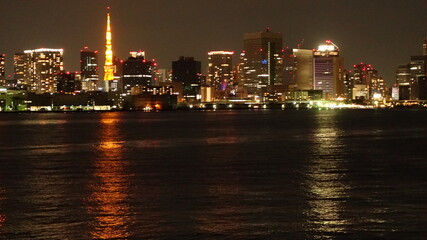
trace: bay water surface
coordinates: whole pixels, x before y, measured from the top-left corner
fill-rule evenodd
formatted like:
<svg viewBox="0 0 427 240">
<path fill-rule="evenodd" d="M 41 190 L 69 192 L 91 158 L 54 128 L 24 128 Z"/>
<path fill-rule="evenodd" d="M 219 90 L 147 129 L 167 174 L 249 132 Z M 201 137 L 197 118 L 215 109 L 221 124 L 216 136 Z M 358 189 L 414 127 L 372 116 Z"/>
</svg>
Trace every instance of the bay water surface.
<svg viewBox="0 0 427 240">
<path fill-rule="evenodd" d="M 393 110 L 317 110 L 201 111 L 183 111 L 148 113 L 139 112 L 0 114 L 0 239 L 280 239 L 427 239 L 427 110 L 399 109 Z"/>
</svg>

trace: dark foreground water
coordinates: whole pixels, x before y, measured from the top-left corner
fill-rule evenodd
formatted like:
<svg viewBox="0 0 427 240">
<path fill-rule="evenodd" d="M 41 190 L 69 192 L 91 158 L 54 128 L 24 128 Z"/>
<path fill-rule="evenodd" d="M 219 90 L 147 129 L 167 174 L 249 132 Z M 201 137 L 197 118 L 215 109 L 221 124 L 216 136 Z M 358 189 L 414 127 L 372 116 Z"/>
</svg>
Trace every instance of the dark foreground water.
<svg viewBox="0 0 427 240">
<path fill-rule="evenodd" d="M 267 111 L 176 112 L 149 113 L 129 112 L 25 114 L 0 114 L 0 239 L 281 239 L 427 239 L 427 110 L 395 110 Z"/>
</svg>

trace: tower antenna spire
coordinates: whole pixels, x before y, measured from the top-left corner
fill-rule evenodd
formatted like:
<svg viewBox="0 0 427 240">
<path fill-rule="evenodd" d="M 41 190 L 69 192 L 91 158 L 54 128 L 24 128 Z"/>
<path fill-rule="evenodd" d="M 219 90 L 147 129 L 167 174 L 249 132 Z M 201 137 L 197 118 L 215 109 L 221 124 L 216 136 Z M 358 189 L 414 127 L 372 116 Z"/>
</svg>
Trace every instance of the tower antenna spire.
<svg viewBox="0 0 427 240">
<path fill-rule="evenodd" d="M 107 15 L 107 19 L 106 40 L 106 45 L 105 58 L 104 71 L 105 91 L 109 91 L 110 83 L 110 81 L 114 80 L 114 71 L 113 60 L 112 39 L 111 24 L 110 13 L 109 12 L 110 8 L 108 5 L 107 10 L 108 10 Z"/>
</svg>

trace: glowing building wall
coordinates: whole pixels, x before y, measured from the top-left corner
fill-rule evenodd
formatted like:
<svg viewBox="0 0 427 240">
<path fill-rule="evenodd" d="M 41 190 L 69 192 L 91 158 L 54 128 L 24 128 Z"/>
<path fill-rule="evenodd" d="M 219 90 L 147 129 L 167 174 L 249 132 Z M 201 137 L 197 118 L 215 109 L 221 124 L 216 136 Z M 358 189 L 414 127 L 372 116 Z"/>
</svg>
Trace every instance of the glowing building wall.
<svg viewBox="0 0 427 240">
<path fill-rule="evenodd" d="M 26 62 L 25 65 L 25 81 L 28 86 L 28 90 L 33 92 L 40 93 L 55 93 L 57 88 L 57 84 L 55 76 L 57 74 L 61 71 L 63 71 L 63 49 L 58 49 L 40 48 L 42 49 L 28 50 L 24 51 L 24 58 Z"/>
<path fill-rule="evenodd" d="M 242 73 L 240 79 L 241 83 L 249 95 L 260 95 L 261 93 L 266 91 L 267 86 L 278 84 L 282 84 L 283 78 L 283 67 L 282 44 L 282 34 L 278 32 L 271 32 L 267 27 L 266 31 L 253 33 L 248 33 L 244 34 L 244 52 L 241 57 L 241 61 L 243 66 Z"/>
<path fill-rule="evenodd" d="M 208 81 L 210 85 L 214 90 L 214 96 L 216 100 L 224 99 L 228 97 L 234 93 L 234 79 L 233 72 L 232 57 L 235 52 L 225 51 L 212 51 L 208 53 Z"/>
<path fill-rule="evenodd" d="M 344 67 L 344 63 L 343 59 L 339 55 L 339 48 L 334 44 L 328 40 L 325 45 L 320 45 L 318 49 L 314 53 L 314 75 L 313 86 L 315 90 L 322 90 L 325 99 L 334 99 L 345 96 L 344 78 L 345 76 Z"/>
</svg>

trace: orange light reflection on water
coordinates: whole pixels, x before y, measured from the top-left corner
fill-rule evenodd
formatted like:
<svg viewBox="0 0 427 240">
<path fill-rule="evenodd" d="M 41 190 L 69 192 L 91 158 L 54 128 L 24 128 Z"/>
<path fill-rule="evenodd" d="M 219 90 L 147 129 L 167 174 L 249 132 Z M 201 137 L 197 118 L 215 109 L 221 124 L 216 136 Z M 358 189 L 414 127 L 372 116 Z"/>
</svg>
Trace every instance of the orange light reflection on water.
<svg viewBox="0 0 427 240">
<path fill-rule="evenodd" d="M 130 208 L 126 201 L 128 197 L 128 187 L 129 181 L 125 171 L 126 163 L 122 158 L 123 150 L 122 151 L 123 143 L 120 138 L 117 116 L 116 112 L 102 114 L 100 133 L 100 143 L 97 149 L 99 154 L 94 163 L 95 167 L 94 175 L 96 180 L 90 187 L 94 190 L 90 197 L 89 213 L 95 216 L 97 223 L 91 231 L 92 238 L 97 239 L 121 239 L 129 237 L 129 233 L 128 229 L 130 221 L 128 214 Z"/>
</svg>

